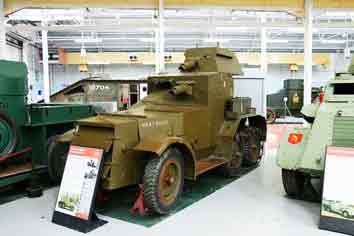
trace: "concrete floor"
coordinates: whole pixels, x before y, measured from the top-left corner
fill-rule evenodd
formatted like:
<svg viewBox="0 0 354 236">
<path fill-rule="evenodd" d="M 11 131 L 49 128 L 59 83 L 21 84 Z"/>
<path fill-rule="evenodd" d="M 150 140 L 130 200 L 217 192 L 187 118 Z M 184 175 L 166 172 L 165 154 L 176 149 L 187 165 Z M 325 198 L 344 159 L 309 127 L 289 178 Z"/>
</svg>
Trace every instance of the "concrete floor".
<svg viewBox="0 0 354 236">
<path fill-rule="evenodd" d="M 293 236 L 340 235 L 332 232 L 324 231 L 318 229 L 320 205 L 306 202 L 289 199 L 284 196 L 280 175 L 280 169 L 276 166 L 274 157 L 275 149 L 269 146 L 261 166 L 252 172 L 228 185 L 222 189 L 162 222 L 150 228 L 143 227 L 106 217 L 100 216 L 110 222 L 89 234 L 106 236 L 113 235 L 127 235 L 131 236 L 140 235 L 182 236 L 193 235 L 216 235 L 220 236 L 227 235 L 252 235 Z M 58 189 L 54 188 L 45 192 L 44 196 L 38 199 L 31 199 L 25 198 L 0 206 L 0 235 L 8 235 L 12 236 L 21 235 L 51 236 L 60 235 L 82 235 L 77 232 L 51 223 L 51 218 Z"/>
</svg>

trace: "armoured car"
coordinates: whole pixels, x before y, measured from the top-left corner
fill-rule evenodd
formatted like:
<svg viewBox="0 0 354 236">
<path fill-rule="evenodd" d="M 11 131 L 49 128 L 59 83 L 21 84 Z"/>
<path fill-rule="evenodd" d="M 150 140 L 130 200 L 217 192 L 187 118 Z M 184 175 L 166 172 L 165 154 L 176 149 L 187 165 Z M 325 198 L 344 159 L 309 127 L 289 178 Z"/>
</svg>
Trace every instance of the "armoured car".
<svg viewBox="0 0 354 236">
<path fill-rule="evenodd" d="M 80 120 L 77 129 L 73 132 L 64 134 L 56 147 L 52 149 L 53 170 L 60 179 L 63 165 L 69 144 L 105 149 L 105 161 L 101 179 L 101 188 L 105 190 L 112 190 L 142 183 L 144 194 L 144 201 L 148 210 L 160 214 L 166 214 L 174 207 L 182 192 L 184 179 L 196 180 L 198 176 L 212 169 L 219 168 L 220 173 L 227 176 L 232 176 L 237 174 L 242 165 L 256 165 L 260 160 L 263 153 L 263 143 L 266 139 L 266 122 L 264 117 L 255 113 L 251 106 L 250 98 L 234 98 L 232 74 L 242 74 L 241 68 L 236 57 L 231 51 L 220 48 L 196 48 L 185 51 L 185 62 L 179 66 L 180 73 L 156 75 L 148 78 L 148 96 L 126 111 L 101 114 L 96 117 Z"/>
</svg>

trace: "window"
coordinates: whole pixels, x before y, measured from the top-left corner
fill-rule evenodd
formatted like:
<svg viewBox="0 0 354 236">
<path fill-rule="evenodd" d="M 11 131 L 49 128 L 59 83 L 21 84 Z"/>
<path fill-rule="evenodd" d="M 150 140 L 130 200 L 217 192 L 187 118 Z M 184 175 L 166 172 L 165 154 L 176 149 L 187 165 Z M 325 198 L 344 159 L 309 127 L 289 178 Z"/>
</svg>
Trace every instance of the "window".
<svg viewBox="0 0 354 236">
<path fill-rule="evenodd" d="M 350 84 L 352 83 L 348 84 L 334 84 L 333 87 L 334 87 L 333 94 L 336 95 L 354 95 L 354 84 Z"/>
</svg>

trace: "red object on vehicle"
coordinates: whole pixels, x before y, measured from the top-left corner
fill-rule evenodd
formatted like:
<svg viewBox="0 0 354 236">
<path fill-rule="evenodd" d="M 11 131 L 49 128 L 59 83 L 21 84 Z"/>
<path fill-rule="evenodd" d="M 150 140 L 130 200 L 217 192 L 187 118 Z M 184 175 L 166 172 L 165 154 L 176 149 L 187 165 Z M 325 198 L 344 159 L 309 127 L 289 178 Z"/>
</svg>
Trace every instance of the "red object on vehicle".
<svg viewBox="0 0 354 236">
<path fill-rule="evenodd" d="M 290 133 L 288 137 L 288 142 L 292 144 L 297 144 L 301 142 L 302 140 L 303 134 L 301 133 Z"/>
<path fill-rule="evenodd" d="M 4 155 L 5 156 L 0 156 L 0 163 L 3 162 L 7 161 L 7 160 L 16 158 L 24 156 L 24 155 L 32 152 L 32 148 L 27 148 L 25 149 L 24 149 L 20 151 Z"/>
<path fill-rule="evenodd" d="M 321 90 L 319 96 L 319 101 L 321 105 L 324 101 L 324 96 L 325 94 L 323 90 Z"/>
<path fill-rule="evenodd" d="M 147 210 L 145 207 L 144 200 L 144 194 L 143 187 L 140 183 L 139 187 L 140 189 L 139 195 L 133 206 L 130 211 L 132 215 L 133 214 L 134 214 L 138 211 L 141 216 L 144 216 L 146 214 Z"/>
</svg>

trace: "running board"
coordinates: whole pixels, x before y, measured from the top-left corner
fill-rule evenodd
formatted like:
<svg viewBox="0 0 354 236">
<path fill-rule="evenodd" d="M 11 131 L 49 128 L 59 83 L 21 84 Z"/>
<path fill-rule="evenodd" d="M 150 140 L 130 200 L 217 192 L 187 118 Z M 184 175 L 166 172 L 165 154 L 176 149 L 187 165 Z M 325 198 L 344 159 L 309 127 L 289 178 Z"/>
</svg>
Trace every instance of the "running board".
<svg viewBox="0 0 354 236">
<path fill-rule="evenodd" d="M 197 161 L 196 170 L 196 176 L 198 176 L 210 170 L 215 169 L 215 168 L 224 164 L 228 162 L 224 159 L 210 158 L 206 159 L 204 159 Z"/>
</svg>

